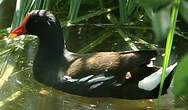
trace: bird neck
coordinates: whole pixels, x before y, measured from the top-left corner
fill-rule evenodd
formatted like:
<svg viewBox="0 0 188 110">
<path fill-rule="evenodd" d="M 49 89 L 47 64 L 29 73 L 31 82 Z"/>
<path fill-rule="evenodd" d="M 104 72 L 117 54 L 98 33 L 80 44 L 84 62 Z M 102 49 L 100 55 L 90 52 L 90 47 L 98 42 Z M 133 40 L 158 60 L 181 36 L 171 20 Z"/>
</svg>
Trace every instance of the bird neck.
<svg viewBox="0 0 188 110">
<path fill-rule="evenodd" d="M 58 79 L 64 74 L 65 74 L 66 67 L 68 64 L 68 63 L 63 54 L 64 50 L 64 41 L 62 33 L 63 32 L 51 31 L 46 30 L 46 33 L 40 33 L 42 34 L 38 35 L 39 39 L 39 45 L 37 53 L 35 58 L 33 67 L 34 77 L 39 81 L 49 86 L 53 86 L 57 84 L 58 83 Z"/>
<path fill-rule="evenodd" d="M 39 50 L 38 52 L 44 53 L 47 55 L 44 56 L 49 55 L 62 55 L 62 53 L 64 49 L 64 42 L 63 33 L 60 27 L 59 27 L 55 25 L 51 27 L 50 26 L 41 30 L 40 34 L 38 35 L 39 39 Z M 48 54 L 46 54 L 47 52 Z"/>
</svg>

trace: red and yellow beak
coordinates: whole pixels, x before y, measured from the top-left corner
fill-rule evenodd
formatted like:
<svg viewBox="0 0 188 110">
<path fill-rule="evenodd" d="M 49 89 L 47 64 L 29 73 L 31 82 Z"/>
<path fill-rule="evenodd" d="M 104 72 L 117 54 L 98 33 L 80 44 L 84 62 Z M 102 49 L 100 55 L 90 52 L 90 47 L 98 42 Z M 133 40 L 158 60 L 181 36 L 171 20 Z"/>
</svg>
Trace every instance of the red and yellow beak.
<svg viewBox="0 0 188 110">
<path fill-rule="evenodd" d="M 16 38 L 20 35 L 22 35 L 26 33 L 27 32 L 24 24 L 21 25 L 13 30 L 10 34 L 8 38 Z"/>
<path fill-rule="evenodd" d="M 32 14 L 28 14 L 24 19 L 21 25 L 13 30 L 12 32 L 11 30 L 9 37 L 7 38 L 16 38 L 20 35 L 26 34 L 27 30 L 26 27 L 27 22 L 28 22 L 31 15 Z"/>
<path fill-rule="evenodd" d="M 17 38 L 19 36 L 16 34 L 11 34 L 7 37 L 10 39 Z"/>
</svg>

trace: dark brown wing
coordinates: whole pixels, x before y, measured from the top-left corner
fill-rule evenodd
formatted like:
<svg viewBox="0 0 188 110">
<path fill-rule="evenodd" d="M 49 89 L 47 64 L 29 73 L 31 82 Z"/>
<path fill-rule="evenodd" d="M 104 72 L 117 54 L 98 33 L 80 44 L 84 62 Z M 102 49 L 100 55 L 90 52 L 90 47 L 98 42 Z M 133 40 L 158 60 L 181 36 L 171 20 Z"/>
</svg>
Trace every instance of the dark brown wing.
<svg viewBox="0 0 188 110">
<path fill-rule="evenodd" d="M 120 61 L 121 66 L 120 64 L 121 71 L 136 71 L 136 69 L 143 65 L 145 65 L 149 63 L 150 63 L 150 61 L 151 59 L 160 55 L 164 52 L 163 51 L 162 49 L 157 49 L 159 50 L 145 50 L 137 51 L 121 52 L 120 55 L 121 53 L 120 58 L 121 63 Z"/>
<path fill-rule="evenodd" d="M 122 75 L 127 73 L 128 72 L 132 72 L 136 71 L 139 66 L 140 68 L 140 65 L 147 64 L 150 60 L 150 59 L 159 55 L 161 53 L 157 50 L 144 50 L 142 51 L 133 51 L 115 52 L 101 52 L 90 54 L 86 54 L 81 57 L 80 57 L 73 62 L 69 67 L 67 71 L 68 75 L 74 78 L 81 78 L 92 74 L 95 75 L 100 75 L 98 74 L 107 75 L 113 75 L 122 77 Z"/>
</svg>

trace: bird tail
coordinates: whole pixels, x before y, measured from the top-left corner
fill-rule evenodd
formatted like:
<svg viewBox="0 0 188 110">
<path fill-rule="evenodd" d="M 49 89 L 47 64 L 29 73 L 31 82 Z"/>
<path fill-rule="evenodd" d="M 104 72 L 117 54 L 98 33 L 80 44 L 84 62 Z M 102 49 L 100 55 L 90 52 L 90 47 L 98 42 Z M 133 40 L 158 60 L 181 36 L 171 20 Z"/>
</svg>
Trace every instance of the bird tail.
<svg viewBox="0 0 188 110">
<path fill-rule="evenodd" d="M 138 86 L 139 88 L 147 91 L 151 91 L 157 87 L 160 83 L 162 74 L 162 68 L 159 69 L 159 70 L 153 73 L 147 77 L 146 77 L 143 79 L 139 81 Z M 177 65 L 177 61 L 175 64 L 169 66 L 166 70 L 166 77 L 165 78 L 167 78 L 167 76 L 168 76 L 172 73 L 174 72 L 172 72 Z"/>
</svg>

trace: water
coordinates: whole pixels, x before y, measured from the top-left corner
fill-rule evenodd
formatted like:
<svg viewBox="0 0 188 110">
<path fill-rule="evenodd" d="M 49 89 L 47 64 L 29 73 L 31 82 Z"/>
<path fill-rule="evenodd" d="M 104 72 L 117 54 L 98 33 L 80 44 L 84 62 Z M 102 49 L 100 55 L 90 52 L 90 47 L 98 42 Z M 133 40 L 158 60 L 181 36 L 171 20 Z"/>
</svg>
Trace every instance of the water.
<svg viewBox="0 0 188 110">
<path fill-rule="evenodd" d="M 7 102 L 3 105 L 1 106 L 1 110 L 154 110 L 157 106 L 157 100 L 151 100 L 153 99 L 147 100 L 128 100 L 124 99 L 106 98 L 91 98 L 73 95 L 47 87 L 37 82 L 33 81 L 35 79 L 29 78 L 29 80 L 24 83 L 23 81 L 21 87 L 19 87 L 20 83 L 15 85 L 19 88 L 17 92 L 20 91 L 19 93 L 12 93 L 14 94 L 18 94 L 14 96 L 14 99 Z M 168 94 L 164 96 L 162 96 L 162 101 L 160 106 L 162 110 L 185 110 L 185 108 L 179 107 L 175 107 L 174 98 L 172 94 Z M 12 89 L 15 90 L 15 88 L 9 88 L 8 91 L 3 91 L 7 94 L 9 94 L 10 93 Z M 11 82 L 14 83 L 16 82 Z"/>
<path fill-rule="evenodd" d="M 31 68 L 32 59 L 33 59 L 36 48 L 33 48 L 33 45 L 36 45 L 36 40 L 27 44 L 25 48 L 22 60 L 17 64 L 12 65 L 16 67 L 15 69 L 16 71 L 23 70 L 23 72 L 20 72 L 14 75 L 10 75 L 0 90 L 0 110 L 155 110 L 157 106 L 157 99 L 139 100 L 131 100 L 111 98 L 92 98 L 73 95 L 51 88 L 39 83 L 33 78 Z M 89 43 L 93 41 L 102 34 L 103 28 L 94 26 L 90 28 L 76 27 L 71 27 L 70 36 L 67 43 L 68 47 L 73 51 L 76 52 L 78 51 Z M 167 95 L 162 96 L 160 106 L 160 110 L 188 110 L 188 100 L 187 96 L 178 98 L 173 95 L 170 88 Z M 105 41 L 87 52 L 104 51 L 113 51 L 128 50 L 127 45 L 123 40 L 117 33 L 113 33 L 112 36 L 108 37 Z M 187 47 L 188 42 L 182 38 L 178 37 L 179 38 L 175 38 L 175 41 L 173 50 L 173 54 L 171 58 L 171 62 L 177 61 L 177 59 L 181 58 L 187 51 L 185 44 Z M 139 33 L 138 36 L 144 36 L 145 33 Z M 140 42 L 136 44 L 143 48 L 143 46 Z M 161 59 L 156 63 L 161 64 Z M 149 41 L 153 38 L 148 37 Z M 6 68 L 9 70 L 12 68 Z"/>
</svg>

